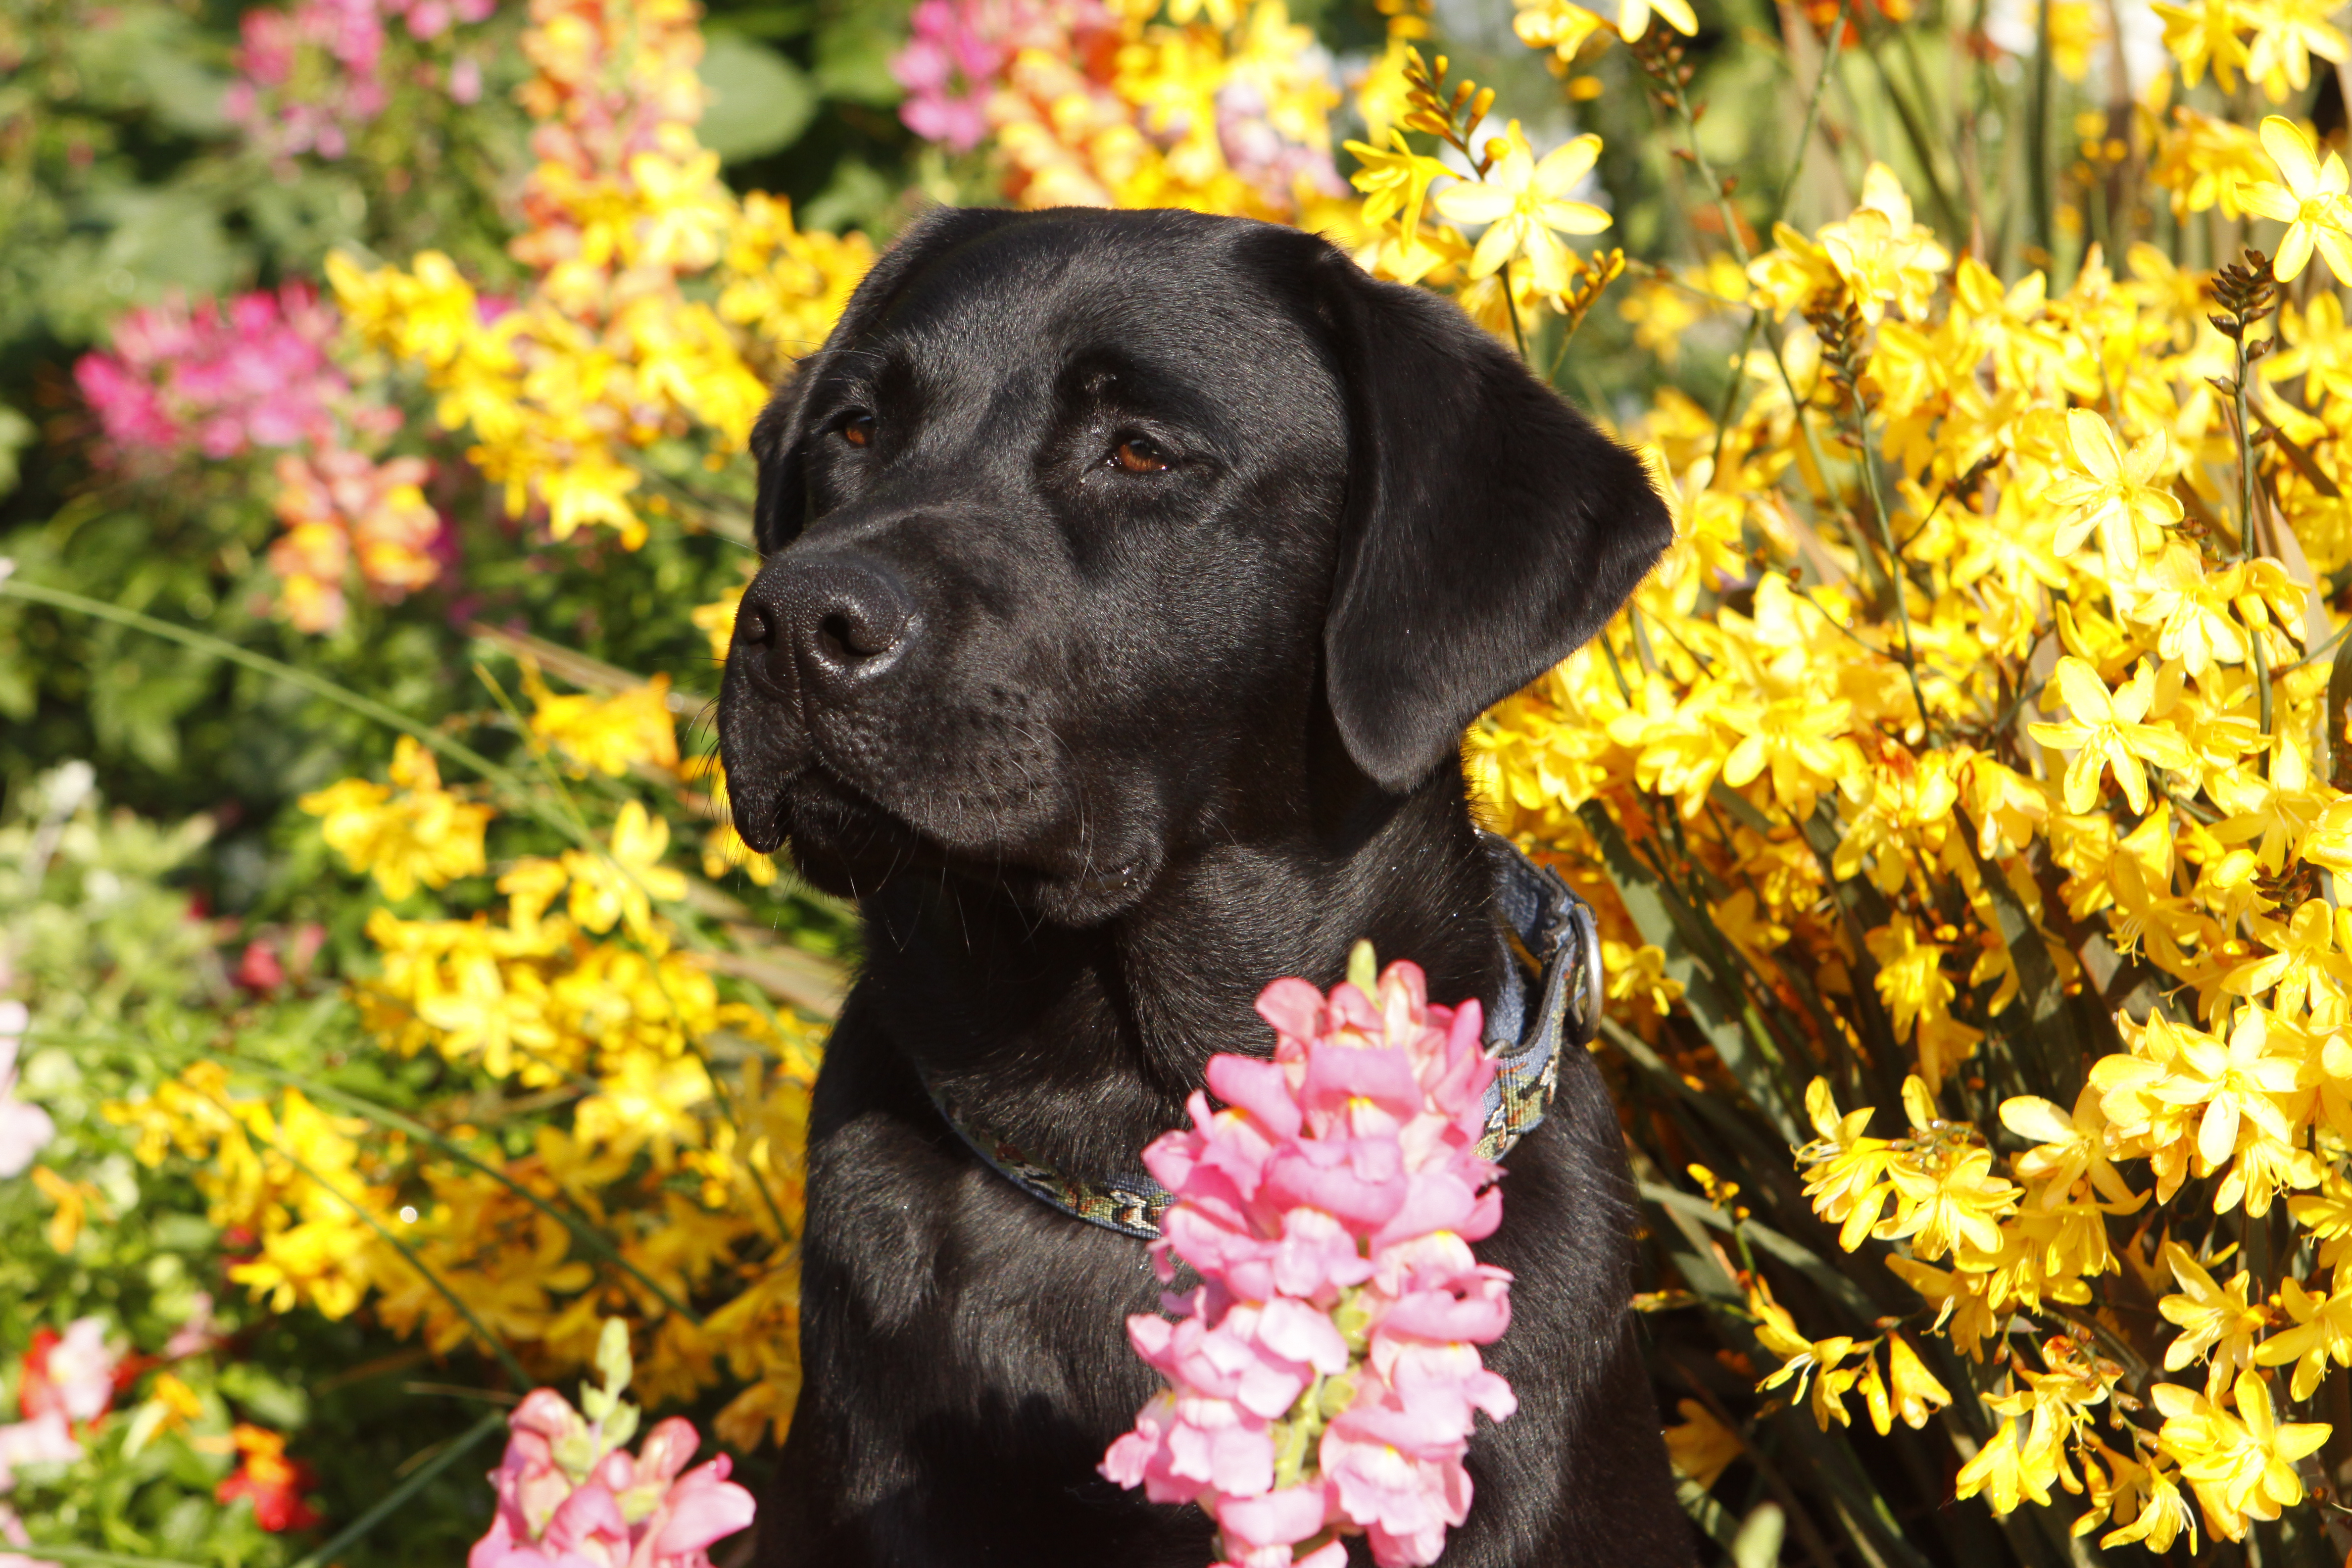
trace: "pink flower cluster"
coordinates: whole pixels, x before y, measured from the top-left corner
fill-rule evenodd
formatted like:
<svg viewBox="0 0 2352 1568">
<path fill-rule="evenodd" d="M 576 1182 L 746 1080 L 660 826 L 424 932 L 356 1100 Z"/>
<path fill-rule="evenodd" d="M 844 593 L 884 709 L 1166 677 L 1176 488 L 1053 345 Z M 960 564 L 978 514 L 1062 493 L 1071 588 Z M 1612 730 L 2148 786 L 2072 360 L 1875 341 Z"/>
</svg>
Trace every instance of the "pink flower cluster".
<svg viewBox="0 0 2352 1568">
<path fill-rule="evenodd" d="M 333 444 L 339 414 L 350 416 L 351 386 L 327 353 L 340 326 L 337 312 L 306 285 L 296 281 L 278 290 L 248 292 L 226 302 L 171 303 L 128 311 L 113 324 L 110 349 L 86 353 L 75 367 L 76 383 L 97 415 L 107 441 L 121 457 L 142 458 L 230 458 L 255 448 Z M 394 416 L 376 410 L 377 423 Z"/>
<path fill-rule="evenodd" d="M 1336 1568 L 1346 1560 L 1339 1535 L 1363 1533 L 1381 1568 L 1433 1563 L 1472 1504 L 1472 1483 L 1462 1464 L 1475 1409 L 1500 1422 L 1516 1409 L 1508 1384 L 1483 1366 L 1477 1346 L 1495 1342 L 1509 1325 L 1508 1273 L 1477 1262 L 1470 1248 L 1500 1223 L 1499 1169 L 1478 1154 L 1486 1093 L 1496 1069 L 1480 1045 L 1481 1006 L 1430 1007 L 1421 969 L 1399 962 L 1370 988 L 1344 982 L 1327 997 L 1298 978 L 1276 980 L 1256 1004 L 1278 1036 L 1272 1060 L 1219 1054 L 1207 1066 L 1208 1085 L 1225 1109 L 1196 1092 L 1189 1107 L 1195 1126 L 1164 1134 L 1143 1155 L 1153 1174 L 1176 1195 L 1153 1251 L 1162 1279 L 1173 1279 L 1172 1253 L 1203 1281 L 1187 1296 L 1164 1298 L 1176 1321 L 1139 1314 L 1128 1321 L 1134 1347 L 1170 1384 L 1106 1454 L 1103 1474 L 1160 1502 L 1197 1502 L 1218 1520 L 1226 1568 Z"/>
<path fill-rule="evenodd" d="M 236 63 L 240 77 L 229 89 L 226 106 L 229 116 L 270 153 L 282 158 L 307 153 L 332 160 L 347 153 L 351 131 L 375 119 L 390 102 L 391 87 L 383 69 L 388 18 L 402 18 L 410 36 L 422 42 L 437 38 L 457 23 L 479 23 L 493 15 L 497 0 L 301 0 L 289 10 L 256 8 L 244 13 Z M 456 102 L 473 103 L 481 96 L 480 65 L 471 56 L 461 56 L 445 67 L 440 86 Z"/>
<path fill-rule="evenodd" d="M 391 601 L 439 578 L 450 554 L 448 531 L 421 490 L 430 467 L 415 457 L 377 461 L 342 444 L 349 438 L 371 447 L 400 427 L 399 411 L 357 394 L 328 353 L 341 325 L 337 312 L 299 282 L 193 306 L 175 303 L 129 311 L 114 325 L 110 348 L 83 355 L 74 373 L 115 459 L 140 470 L 166 471 L 173 461 L 194 456 L 220 460 L 277 448 L 277 512 L 287 527 L 268 553 L 282 585 L 280 612 L 299 629 L 316 634 L 339 627 L 346 614 L 343 584 L 352 564 L 377 598 Z"/>
<path fill-rule="evenodd" d="M 989 0 L 920 0 L 912 12 L 910 41 L 888 64 L 892 75 L 909 93 L 899 111 L 903 121 L 921 137 L 963 153 L 978 144 L 988 132 L 985 111 L 990 89 L 1009 56 L 997 38 L 992 12 L 1003 9 Z"/>
<path fill-rule="evenodd" d="M 676 1416 L 655 1425 L 634 1457 L 624 1447 L 635 1427 L 636 1409 L 617 1398 L 630 1373 L 625 1335 L 610 1322 L 598 1355 L 605 1386 L 585 1389 L 583 1400 L 597 1416 L 592 1422 L 551 1388 L 534 1389 L 509 1416 L 510 1437 L 500 1466 L 489 1475 L 499 1497 L 490 1530 L 470 1551 L 467 1568 L 709 1568 L 709 1546 L 751 1525 L 756 1506 L 750 1491 L 728 1479 L 731 1461 L 723 1454 L 690 1470 L 686 1468 L 700 1442 L 693 1425 Z"/>
<path fill-rule="evenodd" d="M 888 64 L 892 75 L 909 93 L 900 109 L 901 121 L 919 135 L 961 153 L 978 144 L 990 131 L 989 103 L 1016 53 L 1033 47 L 1058 58 L 1076 57 L 1106 70 L 1116 38 L 1115 19 L 1100 0 L 920 0 L 912 12 L 910 41 Z"/>
</svg>

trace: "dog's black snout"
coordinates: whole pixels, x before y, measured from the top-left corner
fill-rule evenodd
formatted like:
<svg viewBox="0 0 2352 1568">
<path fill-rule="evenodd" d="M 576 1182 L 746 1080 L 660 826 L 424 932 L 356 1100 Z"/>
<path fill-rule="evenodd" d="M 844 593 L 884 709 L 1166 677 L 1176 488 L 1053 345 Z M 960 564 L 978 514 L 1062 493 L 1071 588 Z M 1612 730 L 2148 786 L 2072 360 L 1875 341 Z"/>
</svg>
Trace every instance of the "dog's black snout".
<svg viewBox="0 0 2352 1568">
<path fill-rule="evenodd" d="M 874 675 L 889 666 L 909 637 L 915 620 L 915 605 L 896 576 L 880 564 L 853 556 L 825 556 L 794 563 L 784 574 L 772 599 L 763 605 L 758 629 L 772 668 L 786 659 L 797 662 L 803 680 L 830 686 Z"/>
</svg>

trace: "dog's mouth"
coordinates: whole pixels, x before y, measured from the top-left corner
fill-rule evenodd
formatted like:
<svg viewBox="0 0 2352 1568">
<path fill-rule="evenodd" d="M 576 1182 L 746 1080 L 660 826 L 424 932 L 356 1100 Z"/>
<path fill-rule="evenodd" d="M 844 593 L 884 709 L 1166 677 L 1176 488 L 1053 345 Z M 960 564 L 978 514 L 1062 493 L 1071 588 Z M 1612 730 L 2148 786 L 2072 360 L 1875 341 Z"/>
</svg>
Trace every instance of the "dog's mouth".
<svg viewBox="0 0 2352 1568">
<path fill-rule="evenodd" d="M 1023 901 L 1093 906 L 1122 904 L 1139 893 L 1150 874 L 1145 856 L 1107 856 L 1051 843 L 1012 846 L 948 840 L 914 822 L 812 756 L 789 776 L 771 783 L 729 774 L 730 799 L 738 834 L 753 850 L 769 855 L 789 845 L 796 864 L 819 885 L 847 897 L 869 896 L 899 874 L 909 872 L 942 873 L 1007 893 Z"/>
</svg>

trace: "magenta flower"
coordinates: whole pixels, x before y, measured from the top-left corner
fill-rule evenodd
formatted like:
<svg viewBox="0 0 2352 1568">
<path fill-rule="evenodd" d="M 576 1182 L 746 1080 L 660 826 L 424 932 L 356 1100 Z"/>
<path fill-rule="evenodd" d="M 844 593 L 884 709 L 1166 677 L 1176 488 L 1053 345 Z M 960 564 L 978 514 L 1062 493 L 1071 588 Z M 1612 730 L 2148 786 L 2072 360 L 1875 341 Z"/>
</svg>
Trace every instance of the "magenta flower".
<svg viewBox="0 0 2352 1568">
<path fill-rule="evenodd" d="M 1271 1061 L 1220 1055 L 1208 1065 L 1210 1091 L 1190 1100 L 1191 1128 L 1165 1134 L 1144 1151 L 1147 1166 L 1175 1194 L 1152 1256 L 1164 1280 L 1181 1258 L 1203 1280 L 1188 1297 L 1163 1299 L 1173 1318 L 1130 1317 L 1130 1342 L 1169 1384 L 1106 1454 L 1101 1473 L 1160 1502 L 1196 1502 L 1217 1519 L 1225 1568 L 1339 1568 L 1343 1535 L 1362 1534 L 1381 1568 L 1433 1563 L 1471 1505 L 1473 1487 L 1462 1462 L 1477 1413 L 1500 1422 L 1517 1408 L 1508 1383 L 1485 1368 L 1478 1349 L 1509 1327 L 1508 1273 L 1477 1262 L 1471 1247 L 1500 1223 L 1499 1171 L 1477 1152 L 1495 1066 L 1481 1046 L 1481 1007 L 1431 1007 L 1418 967 L 1398 963 L 1372 983 L 1369 948 L 1360 944 L 1347 982 L 1328 997 L 1297 978 L 1276 981 L 1257 1005 L 1277 1037 Z"/>
<path fill-rule="evenodd" d="M 110 350 L 87 353 L 76 365 L 75 377 L 116 458 L 150 462 L 189 457 L 230 458 L 257 447 L 289 449 L 307 441 L 331 445 L 340 415 L 350 418 L 351 385 L 327 353 L 340 327 L 337 313 L 299 281 L 279 290 L 247 293 L 227 302 L 169 303 L 129 311 L 113 324 Z"/>
<path fill-rule="evenodd" d="M 899 112 L 904 122 L 919 135 L 961 153 L 972 149 L 987 133 L 985 109 L 988 93 L 1010 56 L 998 39 L 1015 7 L 985 0 L 920 0 L 912 12 L 911 37 L 906 47 L 888 62 L 891 74 L 909 93 Z"/>
</svg>

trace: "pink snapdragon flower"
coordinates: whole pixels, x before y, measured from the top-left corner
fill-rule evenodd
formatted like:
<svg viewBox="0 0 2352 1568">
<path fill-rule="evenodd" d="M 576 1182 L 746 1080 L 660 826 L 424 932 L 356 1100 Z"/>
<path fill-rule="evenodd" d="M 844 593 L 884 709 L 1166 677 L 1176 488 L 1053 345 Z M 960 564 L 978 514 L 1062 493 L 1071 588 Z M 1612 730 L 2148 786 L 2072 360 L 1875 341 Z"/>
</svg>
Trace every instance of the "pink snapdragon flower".
<svg viewBox="0 0 2352 1568">
<path fill-rule="evenodd" d="M 291 448 L 308 442 L 327 447 L 336 442 L 338 413 L 350 416 L 351 384 L 328 356 L 340 318 L 309 286 L 295 281 L 276 291 L 253 291 L 226 301 L 173 302 L 128 311 L 113 324 L 110 349 L 84 354 L 74 374 L 117 458 L 168 461 L 192 456 L 226 459 L 257 448 Z"/>
<path fill-rule="evenodd" d="M 1175 1195 L 1152 1253 L 1163 1281 L 1181 1258 L 1203 1282 L 1187 1296 L 1162 1298 L 1174 1320 L 1141 1313 L 1128 1321 L 1132 1344 L 1169 1384 L 1106 1453 L 1102 1473 L 1160 1503 L 1196 1502 L 1217 1519 L 1226 1568 L 1339 1568 L 1344 1535 L 1363 1534 L 1380 1568 L 1433 1563 L 1474 1499 L 1463 1458 L 1477 1411 L 1504 1421 L 1517 1405 L 1507 1381 L 1485 1368 L 1477 1346 L 1495 1342 L 1509 1326 L 1508 1273 L 1477 1262 L 1470 1247 L 1500 1224 L 1499 1170 L 1478 1152 L 1495 1067 L 1481 1047 L 1481 1005 L 1431 1007 L 1419 967 L 1395 963 L 1372 984 L 1370 947 L 1360 944 L 1348 981 L 1326 996 L 1300 979 L 1277 980 L 1259 997 L 1258 1011 L 1277 1032 L 1272 1060 L 1220 1054 L 1207 1065 L 1208 1090 L 1189 1102 L 1193 1127 L 1162 1135 L 1143 1154 L 1151 1173 Z"/>
<path fill-rule="evenodd" d="M 751 1492 L 729 1479 L 731 1461 L 724 1454 L 688 1470 L 700 1439 L 691 1423 L 675 1416 L 656 1425 L 633 1456 L 625 1447 L 637 1425 L 637 1409 L 618 1398 L 631 1373 L 625 1330 L 617 1321 L 607 1321 L 596 1357 L 604 1386 L 583 1386 L 583 1415 L 552 1389 L 538 1388 L 509 1416 L 510 1438 L 499 1467 L 490 1474 L 499 1502 L 489 1531 L 469 1552 L 468 1568 L 709 1568 L 709 1546 L 751 1525 L 756 1507 Z"/>
</svg>

